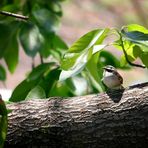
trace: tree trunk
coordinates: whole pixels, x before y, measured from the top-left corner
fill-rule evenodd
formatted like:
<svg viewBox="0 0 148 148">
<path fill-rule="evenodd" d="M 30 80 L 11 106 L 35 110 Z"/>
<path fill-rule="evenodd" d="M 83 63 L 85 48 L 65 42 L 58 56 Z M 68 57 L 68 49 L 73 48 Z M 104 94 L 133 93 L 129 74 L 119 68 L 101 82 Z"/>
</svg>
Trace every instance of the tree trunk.
<svg viewBox="0 0 148 148">
<path fill-rule="evenodd" d="M 145 147 L 148 143 L 148 83 L 144 83 L 128 88 L 129 89 L 115 91 L 104 93 L 85 96 L 69 98 L 65 98 L 55 97 L 44 100 L 30 100 L 17 103 L 9 104 L 6 106 L 13 111 L 9 115 L 9 123 L 7 139 L 5 145 L 7 148 L 11 147 L 15 145 L 15 148 L 23 146 L 29 147 L 58 148 L 102 148 L 107 147 L 111 148 L 134 147 Z"/>
</svg>

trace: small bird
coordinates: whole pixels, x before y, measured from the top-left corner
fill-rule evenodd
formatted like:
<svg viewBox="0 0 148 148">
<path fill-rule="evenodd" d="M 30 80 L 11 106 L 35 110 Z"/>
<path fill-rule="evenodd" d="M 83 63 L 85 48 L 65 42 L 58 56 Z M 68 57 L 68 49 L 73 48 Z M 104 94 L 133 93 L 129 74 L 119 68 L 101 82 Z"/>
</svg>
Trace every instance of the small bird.
<svg viewBox="0 0 148 148">
<path fill-rule="evenodd" d="M 122 86 L 123 82 L 123 79 L 121 75 L 117 72 L 116 68 L 110 65 L 108 65 L 102 68 L 104 69 L 102 81 L 107 88 L 110 89 L 123 89 L 124 87 Z"/>
</svg>

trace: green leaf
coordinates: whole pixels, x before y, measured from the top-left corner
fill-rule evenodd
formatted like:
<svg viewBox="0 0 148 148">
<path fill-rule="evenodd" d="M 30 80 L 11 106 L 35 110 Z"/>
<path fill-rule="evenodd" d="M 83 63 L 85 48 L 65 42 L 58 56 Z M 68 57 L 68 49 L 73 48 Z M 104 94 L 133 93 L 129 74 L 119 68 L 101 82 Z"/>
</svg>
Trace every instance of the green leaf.
<svg viewBox="0 0 148 148">
<path fill-rule="evenodd" d="M 53 86 L 49 93 L 50 98 L 51 97 L 54 96 L 58 96 L 67 97 L 74 96 L 74 94 L 72 94 L 67 84 L 67 82 L 66 84 L 64 80 L 63 82 L 59 82 L 55 83 L 54 88 Z"/>
<path fill-rule="evenodd" d="M 82 71 L 88 61 L 89 57 L 89 55 L 90 55 L 92 51 L 90 50 L 86 51 L 88 52 L 84 52 L 76 59 L 75 64 L 72 68 L 69 68 L 71 69 L 66 71 L 64 70 L 63 69 L 60 75 L 59 80 L 62 81 L 66 80 L 66 79 L 71 77 L 74 76 Z"/>
<path fill-rule="evenodd" d="M 148 53 L 142 53 L 140 56 L 140 58 L 144 65 L 148 68 Z"/>
<path fill-rule="evenodd" d="M 65 55 L 63 59 L 61 64 L 61 68 L 63 69 L 60 75 L 60 76 L 59 80 L 62 81 L 79 73 L 82 71 L 86 64 L 88 62 L 92 55 L 99 51 L 106 46 L 104 45 L 100 45 L 103 41 L 104 39 L 107 35 L 109 31 L 109 29 L 98 29 L 91 31 L 86 34 L 79 39 L 70 47 L 68 51 Z"/>
<path fill-rule="evenodd" d="M 76 62 L 77 60 L 78 62 L 78 58 L 82 58 L 80 57 L 83 56 L 78 53 L 66 53 L 64 56 L 63 60 L 62 58 L 61 67 L 64 71 L 65 70 L 71 69 L 71 67 L 73 67 Z"/>
<path fill-rule="evenodd" d="M 33 71 L 29 74 L 27 78 L 18 85 L 13 92 L 11 98 L 8 100 L 14 102 L 18 102 L 24 100 L 30 91 L 35 87 L 39 85 L 45 92 L 46 95 L 48 95 L 48 93 L 53 85 L 54 82 L 57 81 L 57 80 L 59 76 L 59 70 L 56 68 L 54 63 L 46 63 L 42 64 L 33 69 Z"/>
<path fill-rule="evenodd" d="M 11 35 L 10 26 L 9 25 L 0 23 L 0 29 L 1 27 L 0 32 L 0 58 L 2 58 L 4 54 L 6 48 L 8 44 L 8 42 L 10 39 L 10 33 Z"/>
<path fill-rule="evenodd" d="M 54 57 L 60 61 L 62 56 L 66 49 L 68 49 L 68 48 L 65 42 L 58 36 L 52 33 L 48 33 L 42 32 L 43 37 L 44 35 L 45 41 L 43 47 L 40 52 L 43 57 L 48 58 L 49 55 L 53 55 Z"/>
<path fill-rule="evenodd" d="M 120 63 L 118 59 L 111 53 L 107 51 L 103 50 L 100 52 L 99 60 L 100 58 L 100 63 L 102 63 L 102 65 L 111 65 L 115 67 L 119 67 L 118 68 L 120 67 Z"/>
<path fill-rule="evenodd" d="M 35 18 L 36 21 L 38 25 L 46 31 L 50 33 L 53 32 L 57 31 L 57 27 L 59 26 L 59 17 L 58 19 L 57 15 L 54 14 L 49 11 L 48 9 L 43 8 L 41 9 L 34 9 L 32 13 L 34 18 Z"/>
<path fill-rule="evenodd" d="M 7 111 L 6 106 L 4 102 L 1 97 L 0 95 L 0 148 L 2 148 L 4 144 L 6 138 L 7 132 L 7 127 L 8 123 L 7 118 Z"/>
<path fill-rule="evenodd" d="M 98 54 L 94 54 L 87 64 L 86 69 L 87 67 L 87 69 L 90 74 L 89 76 L 92 82 L 92 84 L 95 88 L 97 90 L 100 92 L 101 92 L 105 89 L 104 88 L 101 82 L 102 72 L 103 74 L 101 63 L 99 63 L 100 68 L 98 68 L 98 64 L 100 53 L 96 53 Z"/>
<path fill-rule="evenodd" d="M 144 33 L 139 31 L 129 31 L 122 29 L 121 32 L 124 38 L 129 41 L 140 47 L 143 52 L 148 52 L 148 33 Z"/>
<path fill-rule="evenodd" d="M 94 45 L 93 50 L 93 54 L 94 54 L 105 48 L 107 45 Z"/>
<path fill-rule="evenodd" d="M 147 34 L 137 31 L 125 32 L 123 29 L 122 32 L 125 36 L 126 34 L 126 38 L 127 37 L 132 41 L 135 43 L 140 43 L 140 41 L 144 41 L 148 41 L 148 34 Z M 143 43 L 144 43 L 145 42 L 143 42 Z"/>
<path fill-rule="evenodd" d="M 87 50 L 91 48 L 95 45 L 97 45 L 101 44 L 104 39 L 107 35 L 107 34 L 109 31 L 109 29 L 107 28 L 105 29 L 99 29 L 93 30 L 89 32 L 76 41 L 69 49 L 68 52 L 73 53 L 79 53 L 80 51 Z"/>
<path fill-rule="evenodd" d="M 18 12 L 19 8 L 18 5 L 14 4 L 9 4 L 5 5 L 2 9 L 3 11 L 12 12 L 16 12 L 16 9 Z"/>
<path fill-rule="evenodd" d="M 41 99 L 46 98 L 46 95 L 44 89 L 38 85 L 34 87 L 28 94 L 25 99 L 25 100 L 34 99 Z"/>
<path fill-rule="evenodd" d="M 50 3 L 47 3 L 51 11 L 59 16 L 62 16 L 62 8 L 59 2 L 60 1 L 50 1 Z"/>
<path fill-rule="evenodd" d="M 130 40 L 126 40 L 120 41 L 122 40 L 119 40 L 115 41 L 115 47 L 119 49 L 122 49 L 122 45 L 121 44 L 123 43 L 125 51 L 126 51 L 127 56 L 128 60 L 132 62 L 138 58 L 141 54 L 142 52 L 143 54 L 143 52 L 140 46 L 135 44 L 134 43 L 129 41 Z M 120 61 L 120 65 L 123 69 L 123 67 L 128 68 L 130 67 L 125 66 L 128 64 L 126 60 L 124 53 L 121 57 Z"/>
<path fill-rule="evenodd" d="M 127 30 L 131 32 L 132 31 L 137 31 L 142 32 L 148 34 L 148 29 L 147 29 L 144 27 L 137 24 L 131 24 L 124 27 L 125 28 L 129 29 Z"/>
<path fill-rule="evenodd" d="M 133 51 L 132 55 L 135 59 L 140 56 L 143 52 L 141 50 L 139 46 L 135 46 L 133 47 Z"/>
<path fill-rule="evenodd" d="M 52 69 L 48 72 L 44 78 L 44 79 L 41 80 L 43 81 L 40 81 L 39 85 L 43 88 L 45 92 L 47 97 L 51 96 L 51 92 L 52 94 L 51 90 L 56 91 L 53 89 L 57 82 L 59 77 L 60 72 L 59 68 L 54 68 Z"/>
<path fill-rule="evenodd" d="M 15 34 L 11 35 L 11 39 L 10 37 L 8 44 L 7 42 L 7 46 L 5 50 L 4 57 L 5 60 L 7 65 L 10 72 L 13 73 L 15 70 L 18 63 L 18 46 L 17 37 L 17 33 L 13 33 Z"/>
<path fill-rule="evenodd" d="M 44 63 L 40 65 L 39 65 L 32 70 L 27 79 L 29 81 L 35 80 L 39 79 L 39 78 L 44 76 L 44 74 L 48 69 L 52 68 L 55 64 L 56 63 Z"/>
<path fill-rule="evenodd" d="M 85 76 L 84 75 L 84 71 L 83 73 L 83 77 L 82 74 L 80 74 L 74 77 L 70 78 L 65 81 L 62 82 L 62 86 L 64 82 L 64 84 L 67 86 L 68 90 L 67 88 L 67 96 L 79 96 L 88 94 L 90 92 L 90 88 L 88 86 L 88 81 L 87 81 Z"/>
<path fill-rule="evenodd" d="M 67 48 L 68 50 L 68 47 L 66 43 L 61 39 L 62 38 L 57 35 L 56 34 L 53 38 L 53 42 L 52 40 L 53 44 L 53 49 L 64 50 L 64 52 Z"/>
<path fill-rule="evenodd" d="M 127 63 L 127 62 L 124 55 L 123 54 L 120 58 L 120 66 L 122 67 L 126 65 Z"/>
<path fill-rule="evenodd" d="M 40 32 L 38 27 L 32 24 L 26 23 L 24 23 L 20 31 L 19 36 L 20 41 L 23 48 L 27 55 L 32 56 L 30 57 L 34 57 L 37 53 L 40 49 L 41 50 L 42 47 L 44 42 L 44 39 Z"/>
<path fill-rule="evenodd" d="M 14 90 L 12 94 L 10 99 L 8 100 L 12 102 L 17 102 L 25 100 L 26 97 L 29 91 L 39 83 L 39 80 L 29 81 L 27 81 L 26 79 L 22 81 Z"/>
<path fill-rule="evenodd" d="M 48 33 L 44 31 L 42 31 L 42 35 L 44 38 L 43 44 L 41 50 L 39 51 L 42 57 L 47 58 L 48 58 L 48 57 L 51 53 L 50 52 L 52 49 L 53 43 L 53 39 L 55 35 L 54 33 Z"/>
<path fill-rule="evenodd" d="M 6 81 L 6 72 L 3 66 L 1 64 L 0 66 L 0 80 L 4 81 L 5 79 Z"/>
</svg>

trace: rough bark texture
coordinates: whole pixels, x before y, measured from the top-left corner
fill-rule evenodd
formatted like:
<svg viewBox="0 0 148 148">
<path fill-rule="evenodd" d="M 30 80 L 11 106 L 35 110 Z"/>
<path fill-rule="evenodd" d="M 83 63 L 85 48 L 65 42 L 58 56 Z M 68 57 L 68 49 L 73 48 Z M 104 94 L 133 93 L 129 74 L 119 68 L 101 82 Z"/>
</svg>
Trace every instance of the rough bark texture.
<svg viewBox="0 0 148 148">
<path fill-rule="evenodd" d="M 111 92 L 92 95 L 64 99 L 58 98 L 50 98 L 46 100 L 31 100 L 18 103 L 10 104 L 7 107 L 13 111 L 9 114 L 9 125 L 7 139 L 5 147 L 9 148 L 15 145 L 15 148 L 23 146 L 30 147 L 40 147 L 47 148 L 45 147 L 56 148 L 102 148 L 106 147 L 113 148 L 117 147 L 118 148 L 135 146 L 136 147 L 146 147 L 148 143 L 148 83 L 137 85 L 124 90 Z"/>
</svg>

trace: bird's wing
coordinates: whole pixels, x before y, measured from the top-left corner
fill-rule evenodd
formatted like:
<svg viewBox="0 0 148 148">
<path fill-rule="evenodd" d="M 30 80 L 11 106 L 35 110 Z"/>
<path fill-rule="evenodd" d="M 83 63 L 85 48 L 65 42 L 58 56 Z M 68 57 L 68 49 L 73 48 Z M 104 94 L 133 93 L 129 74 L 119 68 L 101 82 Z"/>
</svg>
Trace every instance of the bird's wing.
<svg viewBox="0 0 148 148">
<path fill-rule="evenodd" d="M 123 84 L 123 80 L 122 76 L 118 73 L 117 73 L 119 81 L 122 83 L 120 84 Z"/>
</svg>

